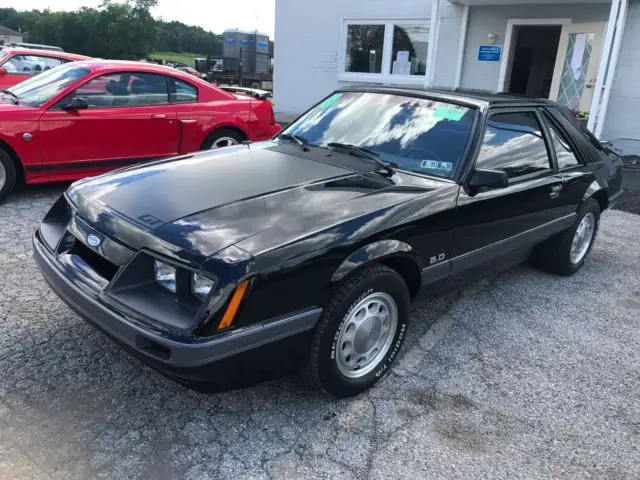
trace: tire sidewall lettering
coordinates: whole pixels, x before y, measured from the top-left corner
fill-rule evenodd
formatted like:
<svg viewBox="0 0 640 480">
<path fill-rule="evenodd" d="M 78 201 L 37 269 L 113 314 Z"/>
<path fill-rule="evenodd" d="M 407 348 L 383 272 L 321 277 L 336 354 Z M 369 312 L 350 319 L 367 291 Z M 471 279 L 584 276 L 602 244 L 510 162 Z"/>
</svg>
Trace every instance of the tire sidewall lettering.
<svg viewBox="0 0 640 480">
<path fill-rule="evenodd" d="M 369 288 L 363 293 L 352 303 L 343 317 L 335 332 L 330 352 L 330 358 L 335 361 L 336 355 L 336 351 L 338 338 L 341 331 L 349 315 L 358 304 L 365 298 L 374 292 L 373 288 Z"/>
<path fill-rule="evenodd" d="M 388 369 L 392 363 L 395 357 L 399 351 L 402 345 L 404 338 L 406 330 L 406 323 L 402 323 L 399 327 L 396 334 L 396 338 L 393 347 L 382 362 L 379 369 L 375 371 L 375 377 L 380 378 Z"/>
</svg>

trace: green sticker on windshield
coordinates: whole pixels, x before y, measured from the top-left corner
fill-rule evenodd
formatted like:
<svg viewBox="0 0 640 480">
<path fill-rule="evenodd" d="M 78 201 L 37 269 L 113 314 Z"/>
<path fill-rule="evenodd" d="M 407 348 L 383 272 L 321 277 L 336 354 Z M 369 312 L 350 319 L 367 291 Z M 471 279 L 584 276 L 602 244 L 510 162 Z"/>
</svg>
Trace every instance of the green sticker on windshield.
<svg viewBox="0 0 640 480">
<path fill-rule="evenodd" d="M 320 103 L 318 107 L 322 109 L 323 109 L 327 108 L 337 102 L 341 96 L 340 94 L 334 94 L 326 99 L 322 102 Z"/>
<path fill-rule="evenodd" d="M 459 107 L 451 105 L 441 105 L 437 106 L 433 115 L 435 118 L 439 118 L 458 122 L 463 117 L 467 110 L 465 107 Z"/>
</svg>

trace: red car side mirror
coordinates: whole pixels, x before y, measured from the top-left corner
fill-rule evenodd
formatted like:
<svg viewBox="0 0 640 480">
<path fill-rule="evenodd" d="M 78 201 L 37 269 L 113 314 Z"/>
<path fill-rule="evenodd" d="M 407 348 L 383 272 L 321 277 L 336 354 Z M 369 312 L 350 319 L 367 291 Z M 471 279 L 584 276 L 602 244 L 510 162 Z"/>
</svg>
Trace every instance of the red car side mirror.
<svg viewBox="0 0 640 480">
<path fill-rule="evenodd" d="M 0 77 L 6 75 L 8 73 L 7 69 L 0 67 Z"/>
</svg>

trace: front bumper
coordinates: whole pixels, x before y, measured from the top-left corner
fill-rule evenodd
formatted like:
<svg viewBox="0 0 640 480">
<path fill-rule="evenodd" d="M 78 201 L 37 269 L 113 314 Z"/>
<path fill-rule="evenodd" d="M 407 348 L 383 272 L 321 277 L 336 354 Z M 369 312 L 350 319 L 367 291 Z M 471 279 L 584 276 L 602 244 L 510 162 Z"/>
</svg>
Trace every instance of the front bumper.
<svg viewBox="0 0 640 480">
<path fill-rule="evenodd" d="M 306 336 L 313 328 L 322 311 L 318 308 L 307 310 L 221 334 L 202 340 L 183 341 L 159 334 L 137 323 L 104 301 L 100 292 L 91 293 L 82 288 L 75 279 L 83 276 L 82 272 L 71 271 L 69 266 L 59 261 L 46 247 L 37 233 L 33 236 L 34 257 L 46 281 L 61 299 L 88 322 L 105 333 L 127 350 L 155 368 L 184 381 L 205 382 L 217 377 L 219 370 L 211 368 L 223 363 L 226 367 L 237 358 L 246 358 L 246 354 L 258 350 L 271 350 L 267 357 L 278 351 L 284 340 Z M 73 263 L 74 270 L 81 268 L 81 263 Z"/>
</svg>

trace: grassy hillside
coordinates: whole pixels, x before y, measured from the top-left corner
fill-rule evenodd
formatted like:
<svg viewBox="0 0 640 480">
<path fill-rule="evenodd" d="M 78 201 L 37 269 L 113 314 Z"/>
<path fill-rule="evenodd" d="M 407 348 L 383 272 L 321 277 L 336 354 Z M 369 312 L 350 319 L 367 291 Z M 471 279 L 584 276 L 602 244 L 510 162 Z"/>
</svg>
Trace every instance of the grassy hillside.
<svg viewBox="0 0 640 480">
<path fill-rule="evenodd" d="M 201 55 L 189 53 L 162 52 L 154 52 L 150 54 L 149 53 L 148 57 L 155 60 L 163 60 L 184 63 L 194 68 L 195 68 L 195 58 L 202 57 L 206 57 L 206 55 Z"/>
</svg>

